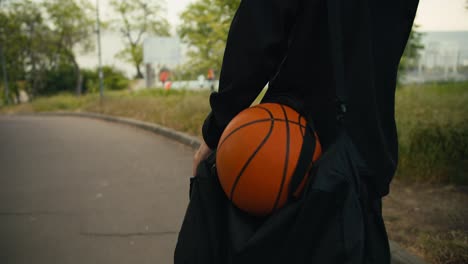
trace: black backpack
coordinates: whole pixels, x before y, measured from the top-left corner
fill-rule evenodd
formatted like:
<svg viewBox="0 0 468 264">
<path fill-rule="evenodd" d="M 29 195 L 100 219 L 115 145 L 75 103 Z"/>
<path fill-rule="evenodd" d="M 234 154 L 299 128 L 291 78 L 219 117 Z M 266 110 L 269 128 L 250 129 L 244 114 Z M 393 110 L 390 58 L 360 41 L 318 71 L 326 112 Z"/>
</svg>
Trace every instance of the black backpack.
<svg viewBox="0 0 468 264">
<path fill-rule="evenodd" d="M 196 176 L 190 180 L 190 201 L 179 236 L 174 258 L 176 264 L 262 263 L 389 263 L 388 242 L 382 220 L 377 212 L 372 212 L 373 209 L 365 195 L 365 186 L 360 180 L 359 174 L 363 164 L 350 138 L 343 132 L 316 163 L 304 191 L 299 199 L 292 201 L 272 215 L 265 219 L 256 218 L 241 211 L 233 206 L 221 188 L 216 174 L 214 154 L 200 164 Z M 366 246 L 366 241 L 373 243 Z"/>
</svg>

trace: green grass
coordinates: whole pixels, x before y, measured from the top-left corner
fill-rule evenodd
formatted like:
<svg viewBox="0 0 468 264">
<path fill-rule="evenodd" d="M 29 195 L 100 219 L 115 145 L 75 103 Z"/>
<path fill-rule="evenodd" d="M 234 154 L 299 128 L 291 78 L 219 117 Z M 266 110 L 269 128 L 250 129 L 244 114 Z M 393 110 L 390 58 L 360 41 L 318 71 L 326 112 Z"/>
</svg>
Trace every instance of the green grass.
<svg viewBox="0 0 468 264">
<path fill-rule="evenodd" d="M 400 154 L 399 167 L 397 176 L 405 180 L 430 183 L 441 183 L 468 184 L 468 83 L 462 83 L 431 84 L 403 87 L 398 90 L 396 96 L 396 117 L 399 136 Z"/>
<path fill-rule="evenodd" d="M 209 96 L 209 92 L 176 91 L 152 90 L 145 90 L 134 93 L 117 93 L 107 97 L 102 104 L 97 103 L 90 105 L 82 110 L 138 119 L 163 125 L 197 136 L 201 136 L 201 125 L 203 121 L 210 109 L 208 100 Z"/>
<path fill-rule="evenodd" d="M 174 90 L 167 91 L 159 89 L 150 89 L 136 92 L 122 91 L 112 91 L 106 92 L 103 101 L 101 102 L 98 94 L 89 94 L 78 97 L 71 94 L 64 94 L 48 97 L 37 98 L 31 103 L 5 107 L 0 107 L 0 114 L 25 113 L 60 111 L 91 112 L 127 117 L 160 124 L 166 126 L 198 136 L 201 136 L 201 125 L 209 110 L 209 91 L 203 91 L 199 92 L 180 90 L 182 91 Z"/>
<path fill-rule="evenodd" d="M 467 159 L 468 153 L 468 82 L 462 83 L 446 83 L 405 86 L 398 89 L 396 95 L 396 116 L 398 128 L 400 145 L 400 157 L 397 175 L 400 179 L 417 182 L 436 183 L 468 184 L 468 163 Z M 210 110 L 208 101 L 209 95 L 208 91 L 199 92 L 180 90 L 147 89 L 136 92 L 123 91 L 117 92 L 106 92 L 105 99 L 101 105 L 97 94 L 92 94 L 76 97 L 70 94 L 64 94 L 43 98 L 39 98 L 28 104 L 0 108 L 0 113 L 23 113 L 57 111 L 88 111 L 133 118 L 160 124 L 201 137 L 201 125 L 206 115 Z"/>
</svg>

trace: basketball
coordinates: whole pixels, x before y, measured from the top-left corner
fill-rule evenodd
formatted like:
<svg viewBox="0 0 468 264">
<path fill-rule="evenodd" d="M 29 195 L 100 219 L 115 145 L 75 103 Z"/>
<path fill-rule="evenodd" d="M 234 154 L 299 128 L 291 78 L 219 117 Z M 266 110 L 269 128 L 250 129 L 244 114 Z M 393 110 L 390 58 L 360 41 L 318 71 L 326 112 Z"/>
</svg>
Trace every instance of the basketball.
<svg viewBox="0 0 468 264">
<path fill-rule="evenodd" d="M 216 156 L 216 167 L 220 184 L 228 197 L 236 207 L 250 214 L 257 216 L 266 216 L 281 208 L 287 203 L 289 195 L 289 185 L 299 159 L 305 133 L 311 133 L 306 127 L 306 119 L 293 109 L 285 105 L 273 103 L 264 103 L 249 108 L 241 112 L 231 121 L 223 132 L 218 145 Z M 321 155 L 321 146 L 315 133 L 315 147 L 311 164 Z M 304 187 L 307 177 L 304 177 L 300 185 L 294 192 L 295 196 L 299 195 Z"/>
</svg>

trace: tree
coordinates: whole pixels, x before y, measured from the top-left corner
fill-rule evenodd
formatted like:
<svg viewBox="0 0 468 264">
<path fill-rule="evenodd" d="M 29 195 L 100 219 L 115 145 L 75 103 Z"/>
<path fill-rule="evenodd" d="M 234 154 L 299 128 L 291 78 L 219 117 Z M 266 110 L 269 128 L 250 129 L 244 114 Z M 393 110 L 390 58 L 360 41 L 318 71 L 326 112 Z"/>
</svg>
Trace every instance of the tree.
<svg viewBox="0 0 468 264">
<path fill-rule="evenodd" d="M 19 94 L 17 82 L 30 79 L 32 86 L 27 86 L 28 90 L 35 90 L 41 77 L 39 70 L 43 64 L 39 64 L 39 59 L 44 60 L 44 50 L 39 50 L 47 45 L 47 41 L 42 36 L 47 34 L 47 29 L 44 29 L 44 23 L 39 4 L 28 0 L 10 2 L 1 12 L 0 17 L 3 27 L 0 28 L 0 40 L 3 45 L 3 49 L 6 62 L 7 75 L 10 82 L 9 86 L 18 100 Z"/>
<path fill-rule="evenodd" d="M 57 54 L 61 55 L 73 65 L 76 78 L 76 91 L 77 95 L 81 95 L 82 78 L 79 64 L 76 59 L 75 49 L 79 48 L 84 52 L 90 51 L 94 46 L 94 41 L 93 37 L 94 33 L 94 27 L 95 23 L 93 9 L 90 3 L 85 0 L 49 0 L 44 2 L 44 6 L 47 12 L 49 19 L 53 26 L 52 28 L 55 38 L 55 46 Z"/>
<path fill-rule="evenodd" d="M 0 10 L 0 23 L 2 26 L 0 29 L 0 77 L 1 81 L 0 86 L 3 89 L 0 89 L 1 94 L 0 95 L 1 100 L 0 101 L 0 105 L 5 104 L 9 104 L 10 102 L 9 86 L 8 77 L 7 67 L 5 57 L 5 51 L 4 46 L 6 43 L 6 37 L 11 30 L 10 19 L 7 14 Z M 1 6 L 1 0 L 0 3 Z"/>
<path fill-rule="evenodd" d="M 133 64 L 136 70 L 136 78 L 143 78 L 143 75 L 141 71 L 141 66 L 143 62 L 143 55 L 142 42 L 144 37 L 153 34 L 163 36 L 169 36 L 169 24 L 167 20 L 161 16 L 164 10 L 160 0 L 159 1 L 151 0 L 136 0 L 132 1 L 122 0 L 110 0 L 111 7 L 120 15 L 120 19 L 118 19 L 111 21 L 111 25 L 119 31 L 125 40 L 127 45 L 118 55 L 119 58 Z"/>
<path fill-rule="evenodd" d="M 0 10 L 0 39 L 5 57 L 8 80 L 13 94 L 18 98 L 19 94 L 18 87 L 27 90 L 30 100 L 38 95 L 68 90 L 74 86 L 78 94 L 81 92 L 81 78 L 80 68 L 76 60 L 76 50 L 88 51 L 92 48 L 94 41 L 93 35 L 94 27 L 92 8 L 90 4 L 84 0 L 52 0 L 48 1 L 30 0 L 10 0 L 7 4 L 3 4 Z"/>
<path fill-rule="evenodd" d="M 41 4 L 30 0 L 17 1 L 13 3 L 10 8 L 14 23 L 18 24 L 19 28 L 15 39 L 17 50 L 17 55 L 13 55 L 9 60 L 18 60 L 17 69 L 20 73 L 15 75 L 13 72 L 14 79 L 18 81 L 23 80 L 28 81 L 27 89 L 29 93 L 30 97 L 34 97 L 44 89 L 45 81 L 45 74 L 54 63 L 56 59 L 57 55 L 53 46 L 53 41 L 54 35 L 46 21 L 43 12 Z"/>
<path fill-rule="evenodd" d="M 189 48 L 188 52 L 189 62 L 184 66 L 197 74 L 205 74 L 211 67 L 219 72 L 220 70 L 230 24 L 241 0 L 197 0 L 189 5 L 181 15 L 182 24 L 178 29 L 178 33 L 181 39 L 184 43 L 188 44 Z"/>
</svg>

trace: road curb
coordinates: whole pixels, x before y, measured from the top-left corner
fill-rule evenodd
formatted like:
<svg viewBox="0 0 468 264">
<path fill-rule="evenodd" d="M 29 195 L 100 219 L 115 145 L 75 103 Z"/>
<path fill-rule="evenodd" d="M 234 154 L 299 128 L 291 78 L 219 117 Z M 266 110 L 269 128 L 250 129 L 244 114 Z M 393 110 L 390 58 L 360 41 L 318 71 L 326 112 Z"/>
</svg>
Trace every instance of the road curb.
<svg viewBox="0 0 468 264">
<path fill-rule="evenodd" d="M 146 122 L 128 118 L 112 116 L 102 114 L 86 112 L 44 112 L 42 113 L 37 113 L 34 115 L 51 116 L 64 116 L 81 117 L 97 119 L 101 120 L 133 126 L 142 129 L 152 132 L 156 134 L 161 135 L 181 143 L 190 147 L 196 150 L 200 145 L 200 141 L 198 138 L 179 131 L 166 127 L 153 123 Z"/>
<path fill-rule="evenodd" d="M 176 141 L 188 146 L 195 150 L 200 146 L 200 142 L 199 138 L 177 131 L 173 129 L 156 124 L 137 120 L 129 118 L 119 117 L 87 112 L 45 112 L 33 114 L 35 115 L 48 116 L 66 116 L 90 118 L 128 125 L 149 131 Z M 409 253 L 398 245 L 396 242 L 390 241 L 390 246 L 392 258 L 391 264 L 427 264 L 422 259 Z"/>
</svg>

